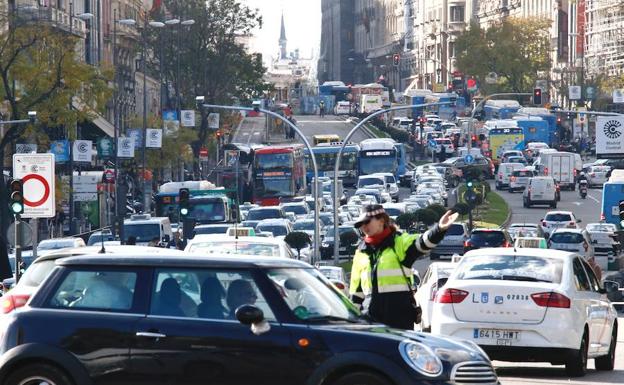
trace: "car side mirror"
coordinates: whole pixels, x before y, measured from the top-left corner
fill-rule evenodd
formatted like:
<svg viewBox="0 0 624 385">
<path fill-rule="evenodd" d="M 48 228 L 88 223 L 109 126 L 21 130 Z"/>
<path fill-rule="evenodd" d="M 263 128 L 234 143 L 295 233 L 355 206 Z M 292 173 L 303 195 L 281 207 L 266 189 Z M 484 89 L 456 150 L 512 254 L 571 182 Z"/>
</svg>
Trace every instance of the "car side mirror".
<svg viewBox="0 0 624 385">
<path fill-rule="evenodd" d="M 412 270 L 413 274 L 413 280 L 414 286 L 420 286 L 421 282 L 421 278 L 418 270 L 414 269 Z"/>
<path fill-rule="evenodd" d="M 605 293 L 613 293 L 619 291 L 620 287 L 620 285 L 619 283 L 615 281 L 605 280 L 603 283 L 603 288 L 604 286 Z"/>
<path fill-rule="evenodd" d="M 580 223 L 583 221 L 581 219 L 576 219 L 578 220 L 575 222 Z"/>
<path fill-rule="evenodd" d="M 264 319 L 263 311 L 259 308 L 253 305 L 242 305 L 235 310 L 235 317 L 241 324 L 246 325 L 251 325 L 251 331 L 256 335 L 260 335 L 265 333 L 270 330 L 270 326 L 268 322 Z"/>
</svg>

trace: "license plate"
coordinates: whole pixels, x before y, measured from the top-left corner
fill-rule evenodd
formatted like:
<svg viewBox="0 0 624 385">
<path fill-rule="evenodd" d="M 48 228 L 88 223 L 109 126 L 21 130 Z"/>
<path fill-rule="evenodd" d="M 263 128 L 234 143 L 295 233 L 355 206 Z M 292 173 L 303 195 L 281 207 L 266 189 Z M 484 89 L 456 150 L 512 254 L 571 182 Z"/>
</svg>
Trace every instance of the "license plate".
<svg viewBox="0 0 624 385">
<path fill-rule="evenodd" d="M 542 196 L 542 194 L 534 194 L 533 196 L 536 198 L 541 198 Z"/>
<path fill-rule="evenodd" d="M 474 329 L 473 338 L 476 339 L 497 339 L 495 340 L 520 341 L 520 332 L 518 331 L 499 329 Z"/>
<path fill-rule="evenodd" d="M 346 251 L 346 247 L 341 247 L 340 246 L 339 251 Z"/>
</svg>

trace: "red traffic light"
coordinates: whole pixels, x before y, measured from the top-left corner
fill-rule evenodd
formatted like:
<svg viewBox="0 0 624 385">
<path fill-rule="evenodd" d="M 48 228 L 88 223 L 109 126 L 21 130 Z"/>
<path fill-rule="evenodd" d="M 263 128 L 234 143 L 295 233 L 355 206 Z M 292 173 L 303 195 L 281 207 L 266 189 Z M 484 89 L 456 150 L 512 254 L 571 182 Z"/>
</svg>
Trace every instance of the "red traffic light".
<svg viewBox="0 0 624 385">
<path fill-rule="evenodd" d="M 399 66 L 400 62 L 400 54 L 397 53 L 393 55 L 393 65 L 395 66 Z"/>
<path fill-rule="evenodd" d="M 535 88 L 533 91 L 533 104 L 538 105 L 542 105 L 542 93 L 540 88 Z"/>
</svg>

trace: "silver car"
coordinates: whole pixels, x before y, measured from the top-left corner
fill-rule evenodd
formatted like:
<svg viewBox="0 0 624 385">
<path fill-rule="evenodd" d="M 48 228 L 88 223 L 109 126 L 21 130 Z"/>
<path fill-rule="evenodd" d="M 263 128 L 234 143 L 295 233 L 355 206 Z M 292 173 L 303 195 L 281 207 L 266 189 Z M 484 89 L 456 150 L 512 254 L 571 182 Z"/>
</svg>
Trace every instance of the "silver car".
<svg viewBox="0 0 624 385">
<path fill-rule="evenodd" d="M 595 253 L 589 233 L 584 229 L 555 229 L 552 233 L 548 241 L 548 248 L 579 253 L 582 256 L 587 260 L 595 258 Z"/>
</svg>

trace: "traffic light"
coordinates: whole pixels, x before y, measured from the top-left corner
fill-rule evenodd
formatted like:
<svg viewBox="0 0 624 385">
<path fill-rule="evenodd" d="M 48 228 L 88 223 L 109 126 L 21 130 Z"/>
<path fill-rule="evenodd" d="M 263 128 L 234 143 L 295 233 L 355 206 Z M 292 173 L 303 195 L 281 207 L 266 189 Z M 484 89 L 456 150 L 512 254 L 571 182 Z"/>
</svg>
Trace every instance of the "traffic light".
<svg viewBox="0 0 624 385">
<path fill-rule="evenodd" d="M 21 179 L 12 179 L 10 183 L 9 189 L 10 193 L 10 200 L 9 204 L 11 212 L 15 215 L 22 214 L 24 211 L 24 204 L 23 187 Z"/>
<path fill-rule="evenodd" d="M 533 93 L 533 104 L 541 106 L 542 104 L 542 92 L 541 88 L 534 88 Z"/>
<path fill-rule="evenodd" d="M 396 53 L 393 56 L 393 65 L 395 66 L 399 66 L 400 62 L 400 54 Z"/>
<path fill-rule="evenodd" d="M 181 188 L 179 191 L 179 211 L 180 217 L 181 219 L 187 217 L 190 211 L 190 190 L 187 188 Z"/>
<path fill-rule="evenodd" d="M 419 126 L 421 130 L 425 128 L 424 127 L 426 120 L 424 117 L 421 117 L 419 121 Z"/>
<path fill-rule="evenodd" d="M 620 224 L 623 228 L 624 226 L 624 200 L 620 200 L 619 203 L 619 214 Z"/>
<path fill-rule="evenodd" d="M 466 183 L 466 187 L 469 189 L 472 189 L 474 185 L 473 181 L 472 180 L 468 180 Z"/>
</svg>

